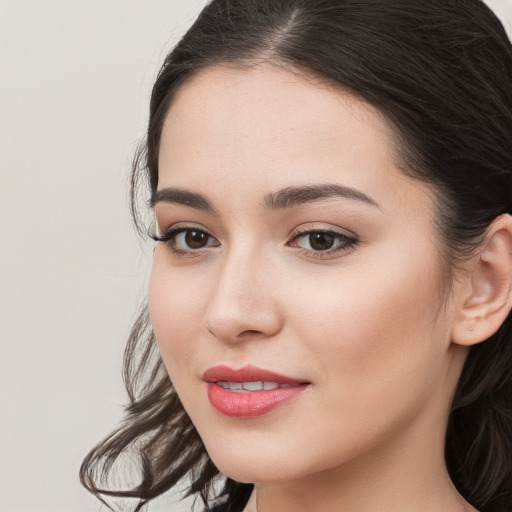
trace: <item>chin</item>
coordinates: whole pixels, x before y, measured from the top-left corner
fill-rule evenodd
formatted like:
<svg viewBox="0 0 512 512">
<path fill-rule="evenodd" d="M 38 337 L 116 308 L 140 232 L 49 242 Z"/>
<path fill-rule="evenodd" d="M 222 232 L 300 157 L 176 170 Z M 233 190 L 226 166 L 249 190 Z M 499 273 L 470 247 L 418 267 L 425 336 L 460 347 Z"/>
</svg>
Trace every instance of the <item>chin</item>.
<svg viewBox="0 0 512 512">
<path fill-rule="evenodd" d="M 243 451 L 232 452 L 222 448 L 216 450 L 208 451 L 210 457 L 215 465 L 222 474 L 240 483 L 252 483 L 275 482 L 288 480 L 292 480 L 300 476 L 296 466 L 292 468 L 291 465 L 283 465 L 283 458 L 269 455 L 261 452 L 256 455 L 254 448 L 250 454 Z"/>
<path fill-rule="evenodd" d="M 255 443 L 251 446 L 245 445 L 230 449 L 223 445 L 216 443 L 216 447 L 206 445 L 208 453 L 212 461 L 222 474 L 237 482 L 258 484 L 271 483 L 280 483 L 298 481 L 310 476 L 321 474 L 340 466 L 340 460 L 351 459 L 353 453 L 345 453 L 346 457 L 338 453 L 321 454 L 318 458 L 315 450 L 310 451 L 288 446 L 283 449 L 279 450 L 279 445 L 273 447 L 269 446 L 262 446 Z"/>
</svg>

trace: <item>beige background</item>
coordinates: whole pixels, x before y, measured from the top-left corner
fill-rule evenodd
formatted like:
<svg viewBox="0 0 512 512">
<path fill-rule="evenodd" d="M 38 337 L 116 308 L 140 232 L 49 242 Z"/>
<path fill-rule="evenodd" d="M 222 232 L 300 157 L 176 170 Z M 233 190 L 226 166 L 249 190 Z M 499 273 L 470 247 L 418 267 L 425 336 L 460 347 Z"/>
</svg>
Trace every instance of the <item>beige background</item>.
<svg viewBox="0 0 512 512">
<path fill-rule="evenodd" d="M 124 393 L 120 374 L 122 351 L 136 307 L 144 291 L 150 260 L 148 248 L 140 245 L 131 227 L 127 207 L 127 178 L 135 144 L 144 133 L 150 88 L 161 60 L 173 42 L 193 20 L 205 0 L 0 0 L 0 415 L 0 512 L 89 512 L 101 510 L 98 502 L 81 489 L 76 476 L 82 456 L 120 419 Z M 489 0 L 489 4 L 499 13 L 512 34 L 512 0 Z M 149 511 L 189 511 L 191 504 L 173 505 L 172 495 L 149 507 Z"/>
</svg>

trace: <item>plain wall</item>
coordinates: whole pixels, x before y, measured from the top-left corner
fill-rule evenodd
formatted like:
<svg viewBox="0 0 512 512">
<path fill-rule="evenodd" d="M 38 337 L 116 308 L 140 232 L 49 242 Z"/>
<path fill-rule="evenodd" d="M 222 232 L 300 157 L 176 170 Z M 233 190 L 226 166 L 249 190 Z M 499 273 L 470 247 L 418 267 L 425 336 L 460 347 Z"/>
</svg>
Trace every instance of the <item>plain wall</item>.
<svg viewBox="0 0 512 512">
<path fill-rule="evenodd" d="M 127 204 L 127 179 L 134 148 L 145 132 L 150 89 L 164 54 L 197 14 L 205 0 L 0 0 L 0 342 L 0 512 L 90 512 L 100 510 L 100 503 L 81 488 L 77 475 L 82 456 L 119 421 L 125 397 L 120 371 L 124 343 L 147 280 L 151 249 L 140 245 L 131 226 Z M 512 0 L 489 1 L 512 33 Z M 149 511 L 189 511 L 190 504 L 173 505 L 172 495 L 149 507 Z"/>
</svg>

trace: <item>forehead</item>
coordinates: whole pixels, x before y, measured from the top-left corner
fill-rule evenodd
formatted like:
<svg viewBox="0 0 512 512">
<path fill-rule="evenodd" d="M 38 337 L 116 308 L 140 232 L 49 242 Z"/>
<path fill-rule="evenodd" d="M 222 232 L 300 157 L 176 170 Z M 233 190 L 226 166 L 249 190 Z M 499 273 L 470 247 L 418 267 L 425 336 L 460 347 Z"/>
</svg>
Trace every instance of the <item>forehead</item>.
<svg viewBox="0 0 512 512">
<path fill-rule="evenodd" d="M 217 65 L 202 70 L 178 89 L 167 115 L 162 143 L 172 142 L 175 137 L 186 134 L 185 130 L 189 127 L 194 129 L 196 136 L 207 135 L 201 142 L 207 144 L 211 141 L 218 145 L 224 135 L 230 135 L 220 147 L 224 148 L 237 144 L 242 149 L 240 143 L 250 137 L 251 146 L 256 152 L 261 144 L 291 141 L 301 136 L 315 144 L 346 136 L 341 130 L 351 131 L 347 121 L 348 116 L 374 128 L 367 132 L 366 140 L 377 134 L 386 139 L 381 147 L 387 151 L 394 136 L 382 115 L 373 107 L 350 91 L 311 74 L 307 75 L 268 64 L 261 64 L 250 68 L 243 68 L 232 65 Z M 179 133 L 173 132 L 173 127 L 178 128 Z M 335 125 L 338 133 L 331 131 Z"/>
<path fill-rule="evenodd" d="M 179 89 L 166 117 L 161 139 L 159 159 L 159 188 L 173 186 L 190 188 L 191 184 L 212 194 L 220 187 L 225 195 L 227 186 L 236 193 L 265 194 L 270 190 L 296 185 L 334 181 L 346 186 L 360 188 L 386 206 L 410 199 L 411 188 L 424 196 L 421 207 L 429 205 L 430 187 L 404 175 L 397 167 L 393 132 L 380 112 L 353 93 L 311 75 L 300 74 L 267 64 L 247 68 L 219 65 L 201 71 Z"/>
</svg>

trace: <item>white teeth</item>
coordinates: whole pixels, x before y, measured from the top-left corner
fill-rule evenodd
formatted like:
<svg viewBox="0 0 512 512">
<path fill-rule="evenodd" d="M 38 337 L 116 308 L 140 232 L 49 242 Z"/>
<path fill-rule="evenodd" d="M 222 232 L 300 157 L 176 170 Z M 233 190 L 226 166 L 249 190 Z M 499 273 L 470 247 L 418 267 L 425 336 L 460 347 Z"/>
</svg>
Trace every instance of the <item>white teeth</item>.
<svg viewBox="0 0 512 512">
<path fill-rule="evenodd" d="M 227 390 L 237 392 L 241 392 L 245 391 L 249 392 L 256 391 L 271 390 L 292 386 L 289 384 L 280 384 L 273 382 L 254 381 L 248 382 L 217 381 L 216 384 Z"/>
<path fill-rule="evenodd" d="M 263 390 L 264 386 L 263 382 L 259 381 L 255 381 L 253 382 L 246 382 L 242 383 L 242 386 L 244 390 L 249 391 L 256 391 Z"/>
</svg>

